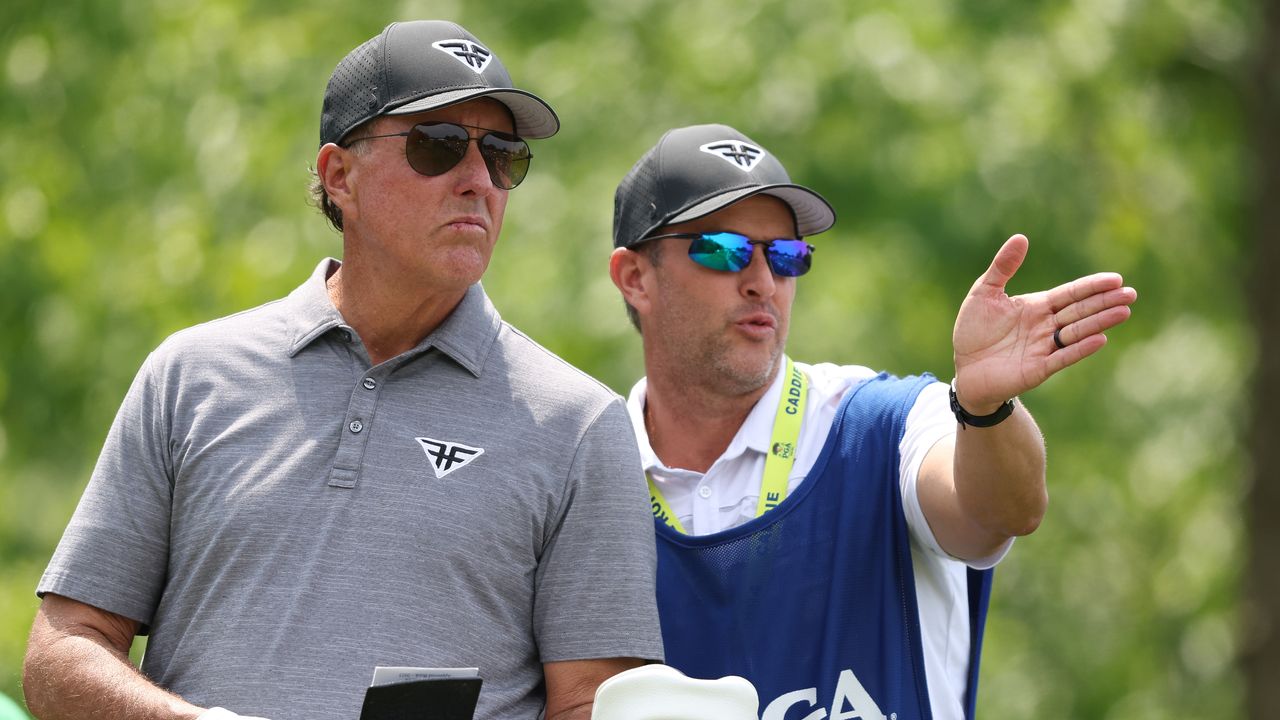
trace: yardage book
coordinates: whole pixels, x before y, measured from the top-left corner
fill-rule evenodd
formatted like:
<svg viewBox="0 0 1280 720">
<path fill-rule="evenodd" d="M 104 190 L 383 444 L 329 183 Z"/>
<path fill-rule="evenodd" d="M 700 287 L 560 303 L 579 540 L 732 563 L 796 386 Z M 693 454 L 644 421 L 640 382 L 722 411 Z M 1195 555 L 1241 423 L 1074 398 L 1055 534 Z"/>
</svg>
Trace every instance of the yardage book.
<svg viewBox="0 0 1280 720">
<path fill-rule="evenodd" d="M 360 720 L 472 720 L 482 682 L 477 668 L 441 668 L 385 667 L 375 667 L 373 679 L 364 699 Z"/>
</svg>

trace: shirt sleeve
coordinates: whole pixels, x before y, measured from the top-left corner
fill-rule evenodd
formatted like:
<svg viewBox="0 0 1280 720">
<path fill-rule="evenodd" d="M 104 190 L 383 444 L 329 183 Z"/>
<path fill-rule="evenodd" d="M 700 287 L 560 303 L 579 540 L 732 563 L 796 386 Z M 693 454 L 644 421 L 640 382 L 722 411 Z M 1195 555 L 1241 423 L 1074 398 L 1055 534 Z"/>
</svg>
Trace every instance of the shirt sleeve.
<svg viewBox="0 0 1280 720">
<path fill-rule="evenodd" d="M 608 406 L 584 433 L 570 468 L 559 523 L 543 553 L 535 577 L 534 630 L 543 662 L 614 657 L 636 657 L 653 661 L 663 658 L 655 595 L 656 555 L 653 521 L 634 432 L 620 397 Z"/>
<path fill-rule="evenodd" d="M 159 600 L 167 573 L 170 510 L 172 498 L 172 471 L 168 447 L 168 437 L 155 372 L 156 354 L 150 356 L 139 371 L 116 416 L 85 491 L 37 587 L 37 594 L 55 593 L 149 624 Z"/>
<path fill-rule="evenodd" d="M 936 381 L 922 390 L 908 415 L 905 432 L 900 444 L 900 477 L 903 506 L 909 530 L 914 540 L 928 551 L 945 558 L 959 561 L 940 547 L 924 515 L 918 496 L 918 473 L 924 458 L 937 442 L 956 433 L 956 422 L 949 403 L 949 384 Z M 969 566 L 980 570 L 993 567 L 1000 562 L 1014 544 L 1012 538 L 990 556 L 966 562 Z"/>
</svg>

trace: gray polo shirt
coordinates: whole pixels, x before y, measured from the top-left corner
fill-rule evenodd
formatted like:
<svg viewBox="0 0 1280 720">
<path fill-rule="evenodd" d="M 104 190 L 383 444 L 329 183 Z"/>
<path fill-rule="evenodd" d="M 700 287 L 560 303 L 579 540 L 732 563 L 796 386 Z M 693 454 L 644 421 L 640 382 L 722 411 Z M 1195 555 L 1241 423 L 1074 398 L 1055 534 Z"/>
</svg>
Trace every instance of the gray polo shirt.
<svg viewBox="0 0 1280 720">
<path fill-rule="evenodd" d="M 476 719 L 507 720 L 538 717 L 544 702 L 542 662 L 619 656 L 662 658 L 653 588 L 655 555 L 652 522 L 634 435 L 621 398 L 503 322 L 477 284 L 446 321 L 413 350 L 372 368 L 360 340 L 329 301 L 323 282 L 338 264 L 328 259 L 288 298 L 176 333 L 146 359 L 116 418 L 88 487 L 38 587 L 138 620 L 151 630 L 143 670 L 160 684 L 196 703 L 279 720 L 355 720 L 374 666 L 478 667 L 485 680 Z"/>
</svg>

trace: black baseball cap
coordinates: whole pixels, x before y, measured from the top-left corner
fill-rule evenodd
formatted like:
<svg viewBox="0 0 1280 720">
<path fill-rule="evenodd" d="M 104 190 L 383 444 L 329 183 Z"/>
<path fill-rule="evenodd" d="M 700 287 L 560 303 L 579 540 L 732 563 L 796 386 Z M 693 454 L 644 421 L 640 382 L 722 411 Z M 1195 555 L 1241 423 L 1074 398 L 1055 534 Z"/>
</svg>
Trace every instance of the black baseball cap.
<svg viewBox="0 0 1280 720">
<path fill-rule="evenodd" d="M 325 90 L 320 129 L 320 144 L 339 143 L 356 127 L 377 116 L 415 113 L 439 108 L 487 96 L 503 103 L 513 115 L 516 134 L 529 139 L 548 138 L 559 130 L 559 120 L 550 105 L 532 93 L 514 88 L 510 76 L 497 56 L 459 24 L 445 21 L 427 20 L 390 23 L 381 33 L 350 52 L 336 67 Z"/>
<path fill-rule="evenodd" d="M 823 232 L 833 226 L 836 218 L 831 205 L 815 191 L 793 183 L 781 163 L 761 146 L 731 127 L 719 123 L 678 128 L 667 132 L 629 171 L 616 189 L 613 234 L 615 247 L 631 247 L 664 226 L 697 219 L 751 196 L 765 194 L 777 197 L 789 206 L 795 217 L 798 234 L 803 237 Z"/>
</svg>

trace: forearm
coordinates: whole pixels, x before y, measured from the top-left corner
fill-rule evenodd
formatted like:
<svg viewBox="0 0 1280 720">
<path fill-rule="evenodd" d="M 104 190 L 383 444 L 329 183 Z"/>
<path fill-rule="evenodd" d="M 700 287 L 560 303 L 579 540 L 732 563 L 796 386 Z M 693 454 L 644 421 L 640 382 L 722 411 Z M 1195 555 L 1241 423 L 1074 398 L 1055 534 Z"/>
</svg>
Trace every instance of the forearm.
<svg viewBox="0 0 1280 720">
<path fill-rule="evenodd" d="M 622 671 L 638 667 L 644 663 L 641 659 L 625 657 L 587 660 L 554 662 L 544 664 L 547 692 L 546 720 L 590 720 L 596 690 L 603 681 Z"/>
<path fill-rule="evenodd" d="M 24 664 L 23 683 L 25 698 L 31 712 L 41 720 L 128 719 L 133 720 L 189 720 L 197 717 L 203 710 L 153 684 L 131 664 L 126 653 L 105 636 L 87 628 L 70 626 L 40 612 L 33 627 Z"/>
<path fill-rule="evenodd" d="M 1106 342 L 1105 331 L 1127 320 L 1137 293 L 1115 273 L 1095 273 L 1044 291 L 1010 297 L 1005 289 L 1025 259 L 1029 245 L 1025 235 L 1013 235 L 1000 247 L 987 270 L 974 282 L 957 315 L 952 337 L 956 374 L 953 383 L 954 401 L 967 416 L 981 418 L 996 413 L 1003 403 L 1040 385 L 1043 381 L 1100 350 Z M 957 430 L 954 446 L 930 451 L 921 470 L 920 496 L 925 516 L 944 551 L 965 559 L 981 559 L 1011 537 L 1028 534 L 1038 527 L 1047 508 L 1043 438 L 1029 413 L 1019 404 L 1011 417 L 986 428 L 969 424 Z"/>
<path fill-rule="evenodd" d="M 593 703 L 587 703 L 578 706 L 560 711 L 556 715 L 547 717 L 547 720 L 591 720 Z"/>
<path fill-rule="evenodd" d="M 1003 422 L 988 428 L 967 426 L 957 429 L 954 458 L 954 484 L 958 502 L 967 518 L 1000 543 L 1011 537 L 1029 534 L 1037 528 L 1045 513 L 1048 501 L 1045 479 L 1045 455 L 1043 438 L 1030 413 L 1018 403 L 1013 414 Z"/>
</svg>

